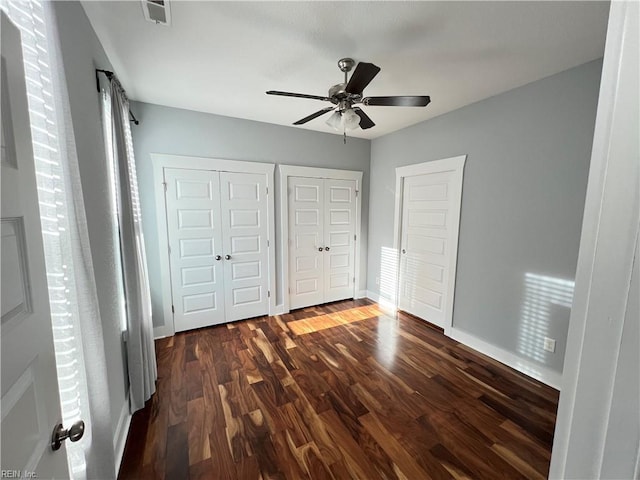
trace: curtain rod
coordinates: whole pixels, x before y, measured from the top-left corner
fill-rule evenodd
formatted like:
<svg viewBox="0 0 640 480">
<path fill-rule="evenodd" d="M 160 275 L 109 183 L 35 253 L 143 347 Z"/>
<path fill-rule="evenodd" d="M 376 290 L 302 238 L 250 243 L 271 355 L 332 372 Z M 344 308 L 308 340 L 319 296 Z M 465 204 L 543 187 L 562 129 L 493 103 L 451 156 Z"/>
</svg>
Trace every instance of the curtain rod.
<svg viewBox="0 0 640 480">
<path fill-rule="evenodd" d="M 97 69 L 95 70 L 97 91 L 100 92 L 100 88 L 99 73 L 103 73 L 109 79 L 111 79 L 111 77 L 115 76 L 114 72 L 106 70 L 101 69 Z M 137 120 L 133 113 L 129 110 L 130 119 L 135 125 L 139 125 L 140 122 Z"/>
</svg>

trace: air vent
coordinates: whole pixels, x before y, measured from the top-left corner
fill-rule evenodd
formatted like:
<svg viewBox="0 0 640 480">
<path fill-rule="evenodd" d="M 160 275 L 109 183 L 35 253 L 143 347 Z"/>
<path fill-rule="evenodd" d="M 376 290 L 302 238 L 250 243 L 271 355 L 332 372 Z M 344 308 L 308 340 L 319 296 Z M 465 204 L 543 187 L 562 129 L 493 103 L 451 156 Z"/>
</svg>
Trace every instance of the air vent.
<svg viewBox="0 0 640 480">
<path fill-rule="evenodd" d="M 155 23 L 155 24 L 170 25 L 171 19 L 169 3 L 167 0 L 141 0 L 144 16 L 146 20 Z"/>
</svg>

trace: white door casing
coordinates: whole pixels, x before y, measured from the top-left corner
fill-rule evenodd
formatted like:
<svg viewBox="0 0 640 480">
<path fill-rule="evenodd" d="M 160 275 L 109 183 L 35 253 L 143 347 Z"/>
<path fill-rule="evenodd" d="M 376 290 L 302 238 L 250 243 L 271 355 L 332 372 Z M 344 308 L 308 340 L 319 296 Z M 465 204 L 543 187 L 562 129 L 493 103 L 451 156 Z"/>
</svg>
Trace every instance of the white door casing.
<svg viewBox="0 0 640 480">
<path fill-rule="evenodd" d="M 268 217 L 266 195 L 267 188 L 265 176 L 260 174 L 220 172 L 220 185 L 224 273 L 224 281 L 226 320 L 230 321 L 263 315 L 269 312 L 268 250 L 269 246 L 267 221 Z"/>
<path fill-rule="evenodd" d="M 324 179 L 291 177 L 288 184 L 289 196 L 289 232 L 288 236 L 289 250 L 289 272 L 290 284 L 289 288 L 290 308 L 300 308 L 305 306 L 323 303 L 324 299 L 324 250 L 325 246 L 323 233 L 324 225 Z"/>
<path fill-rule="evenodd" d="M 224 252 L 220 200 L 220 176 L 218 172 L 167 168 L 165 172 L 167 229 L 170 248 L 170 268 L 176 332 L 225 322 L 225 306 L 223 280 L 223 262 L 216 257 L 222 258 Z"/>
<path fill-rule="evenodd" d="M 397 289 L 397 307 L 445 329 L 447 335 L 452 325 L 461 200 L 463 171 L 466 156 L 452 158 L 396 168 L 396 188 L 395 249 L 398 253 L 399 263 Z"/>
<path fill-rule="evenodd" d="M 330 302 L 354 297 L 355 235 L 355 202 L 356 182 L 352 180 L 324 179 L 324 242 L 325 246 L 324 259 L 324 302 Z"/>
<path fill-rule="evenodd" d="M 31 138 L 19 32 L 2 11 L 1 18 L 2 78 L 0 82 L 2 99 L 1 222 L 2 253 L 1 262 L 1 366 L 1 453 L 3 472 L 14 470 L 25 472 L 35 472 L 38 478 L 67 478 L 69 474 L 65 446 L 55 452 L 50 449 L 51 433 L 61 416 L 51 318 Z"/>
<path fill-rule="evenodd" d="M 354 297 L 354 288 L 356 212 L 356 184 L 355 180 L 311 178 L 290 176 L 288 180 L 289 245 L 289 306 L 294 309 Z"/>
</svg>

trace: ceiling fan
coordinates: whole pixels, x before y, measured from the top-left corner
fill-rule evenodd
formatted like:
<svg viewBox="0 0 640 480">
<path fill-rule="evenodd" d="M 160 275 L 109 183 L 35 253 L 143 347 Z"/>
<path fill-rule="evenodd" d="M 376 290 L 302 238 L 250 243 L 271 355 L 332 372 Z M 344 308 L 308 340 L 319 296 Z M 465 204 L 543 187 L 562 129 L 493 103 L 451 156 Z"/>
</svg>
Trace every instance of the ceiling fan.
<svg viewBox="0 0 640 480">
<path fill-rule="evenodd" d="M 266 94 L 319 100 L 331 102 L 333 106 L 327 107 L 297 121 L 292 125 L 301 125 L 329 112 L 334 111 L 326 123 L 335 129 L 345 131 L 357 128 L 368 129 L 376 125 L 369 116 L 357 105 L 425 107 L 430 103 L 430 96 L 385 96 L 367 97 L 363 96 L 363 90 L 375 77 L 382 70 L 372 63 L 359 62 L 349 80 L 347 81 L 348 74 L 353 68 L 355 61 L 350 58 L 344 58 L 338 61 L 338 66 L 344 74 L 344 82 L 335 85 L 330 88 L 327 96 L 321 96 L 279 91 L 269 90 Z"/>
</svg>

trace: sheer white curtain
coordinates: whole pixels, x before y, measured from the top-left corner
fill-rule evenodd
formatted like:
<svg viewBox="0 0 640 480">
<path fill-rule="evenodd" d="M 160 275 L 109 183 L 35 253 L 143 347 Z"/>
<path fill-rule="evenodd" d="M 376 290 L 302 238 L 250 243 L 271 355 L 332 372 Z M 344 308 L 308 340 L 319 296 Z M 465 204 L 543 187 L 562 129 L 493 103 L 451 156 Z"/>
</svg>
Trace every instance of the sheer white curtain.
<svg viewBox="0 0 640 480">
<path fill-rule="evenodd" d="M 77 479 L 90 478 L 103 479 L 115 477 L 115 464 L 104 346 L 84 205 L 67 91 L 54 14 L 49 2 L 0 0 L 2 7 L 21 30 L 28 100 L 38 191 L 53 328 L 60 395 L 64 424 L 69 425 L 78 419 L 84 420 L 86 427 L 84 438 L 75 443 L 66 442 L 72 477 Z"/>
<path fill-rule="evenodd" d="M 131 413 L 143 408 L 145 403 L 155 391 L 157 372 L 151 313 L 151 302 L 145 250 L 142 229 L 137 179 L 131 131 L 129 120 L 129 102 L 123 89 L 115 76 L 109 75 L 109 89 L 105 94 L 104 111 L 108 143 L 107 152 L 112 157 L 120 239 L 120 250 L 125 298 L 125 307 L 127 322 L 127 363 L 129 382 L 129 400 Z"/>
</svg>

